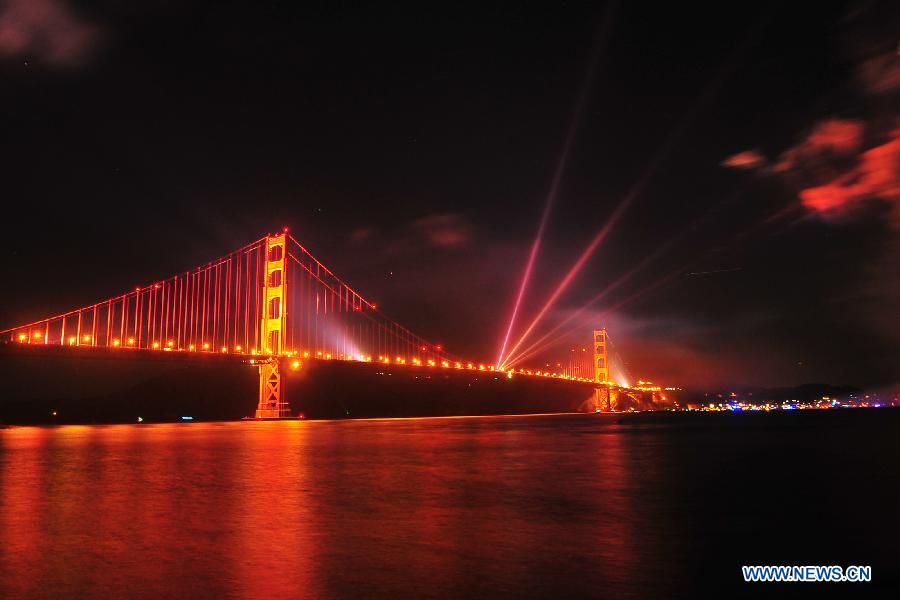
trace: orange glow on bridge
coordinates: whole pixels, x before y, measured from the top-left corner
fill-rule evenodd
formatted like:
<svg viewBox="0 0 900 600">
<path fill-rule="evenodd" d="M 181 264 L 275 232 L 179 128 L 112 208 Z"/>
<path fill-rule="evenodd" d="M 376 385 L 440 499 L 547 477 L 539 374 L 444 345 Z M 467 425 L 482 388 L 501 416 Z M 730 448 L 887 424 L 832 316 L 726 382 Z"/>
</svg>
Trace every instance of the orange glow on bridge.
<svg viewBox="0 0 900 600">
<path fill-rule="evenodd" d="M 84 307 L 0 332 L 1 341 L 69 347 L 78 352 L 107 349 L 164 351 L 168 353 L 227 354 L 255 358 L 246 362 L 259 368 L 261 378 L 259 415 L 275 418 L 287 416 L 278 364 L 282 359 L 294 370 L 301 366 L 296 357 L 392 365 L 414 369 L 451 369 L 487 373 L 541 377 L 562 381 L 606 383 L 607 377 L 597 378 L 590 373 L 552 372 L 548 369 L 520 369 L 458 357 L 383 315 L 377 307 L 339 278 L 287 232 L 267 236 L 197 268 Z"/>
</svg>

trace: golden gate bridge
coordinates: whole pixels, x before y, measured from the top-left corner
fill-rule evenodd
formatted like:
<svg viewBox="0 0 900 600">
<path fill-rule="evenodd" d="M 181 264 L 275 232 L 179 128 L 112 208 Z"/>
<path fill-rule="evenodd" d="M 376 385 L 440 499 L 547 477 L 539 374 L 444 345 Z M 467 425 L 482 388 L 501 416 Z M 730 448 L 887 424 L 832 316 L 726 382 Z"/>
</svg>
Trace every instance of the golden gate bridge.
<svg viewBox="0 0 900 600">
<path fill-rule="evenodd" d="M 610 381 L 610 344 L 606 329 L 594 330 L 589 354 L 584 348 L 580 357 L 571 357 L 564 369 L 497 366 L 457 356 L 384 315 L 377 307 L 320 262 L 286 228 L 280 233 L 267 235 L 202 266 L 83 307 L 0 331 L 0 339 L 9 347 L 20 345 L 76 352 L 95 349 L 113 353 L 170 353 L 171 358 L 188 359 L 215 355 L 255 366 L 259 373 L 259 395 L 255 417 L 259 419 L 280 419 L 292 417 L 285 393 L 283 371 L 300 368 L 305 360 L 328 361 L 352 361 L 411 368 L 486 371 L 505 375 L 548 378 L 594 386 L 597 391 L 596 410 L 613 408 L 615 395 L 628 388 Z"/>
</svg>

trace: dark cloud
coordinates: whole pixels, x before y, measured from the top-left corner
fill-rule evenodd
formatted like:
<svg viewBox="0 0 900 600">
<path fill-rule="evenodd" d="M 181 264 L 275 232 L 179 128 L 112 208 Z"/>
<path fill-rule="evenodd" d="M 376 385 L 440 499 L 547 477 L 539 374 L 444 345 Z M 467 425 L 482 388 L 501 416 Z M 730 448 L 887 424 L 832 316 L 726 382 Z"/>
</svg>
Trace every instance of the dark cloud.
<svg viewBox="0 0 900 600">
<path fill-rule="evenodd" d="M 858 77 L 866 92 L 873 95 L 882 95 L 891 96 L 900 94 L 900 62 L 898 58 L 900 54 L 900 41 L 894 53 L 886 52 L 863 61 L 858 70 Z"/>
<path fill-rule="evenodd" d="M 411 252 L 420 252 L 426 250 L 461 250 L 469 247 L 475 242 L 475 230 L 466 217 L 458 214 L 433 214 L 410 220 L 396 228 L 384 229 L 366 226 L 355 229 L 349 234 L 349 240 L 353 245 L 369 247 L 390 256 Z"/>
<path fill-rule="evenodd" d="M 349 238 L 351 243 L 358 244 L 363 243 L 371 238 L 377 233 L 373 228 L 367 227 L 363 227 L 355 229 L 351 232 Z"/>
<path fill-rule="evenodd" d="M 452 214 L 438 214 L 424 217 L 411 222 L 411 229 L 433 246 L 441 248 L 456 248 L 468 245 L 472 240 L 472 230 L 466 219 L 460 215 Z"/>
<path fill-rule="evenodd" d="M 13 57 L 54 67 L 68 67 L 81 66 L 88 60 L 95 49 L 99 39 L 99 29 L 73 13 L 67 4 L 61 0 L 6 0 L 0 7 L 0 56 Z"/>
</svg>

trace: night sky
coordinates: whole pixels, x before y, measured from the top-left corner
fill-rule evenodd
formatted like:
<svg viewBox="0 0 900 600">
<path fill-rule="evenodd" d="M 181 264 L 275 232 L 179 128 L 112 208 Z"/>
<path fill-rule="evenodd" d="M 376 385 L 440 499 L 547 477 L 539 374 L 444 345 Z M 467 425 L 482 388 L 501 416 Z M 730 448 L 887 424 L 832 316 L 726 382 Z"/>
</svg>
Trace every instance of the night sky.
<svg viewBox="0 0 900 600">
<path fill-rule="evenodd" d="M 572 332 L 534 362 L 563 356 L 595 326 L 607 325 L 630 377 L 683 386 L 845 384 L 874 388 L 895 385 L 900 361 L 900 205 L 900 60 L 898 3 L 722 3 L 716 8 L 650 2 L 478 5 L 354 6 L 342 3 L 265 2 L 229 3 L 9 0 L 0 6 L 0 85 L 3 233 L 0 237 L 0 329 L 81 306 L 193 267 L 285 226 L 325 263 L 396 320 L 461 355 L 495 361 L 568 132 L 573 132 L 538 259 L 513 336 L 525 328 L 572 264 L 631 191 L 633 200 L 535 331 L 535 339 L 626 273 L 631 276 L 560 332 Z"/>
</svg>

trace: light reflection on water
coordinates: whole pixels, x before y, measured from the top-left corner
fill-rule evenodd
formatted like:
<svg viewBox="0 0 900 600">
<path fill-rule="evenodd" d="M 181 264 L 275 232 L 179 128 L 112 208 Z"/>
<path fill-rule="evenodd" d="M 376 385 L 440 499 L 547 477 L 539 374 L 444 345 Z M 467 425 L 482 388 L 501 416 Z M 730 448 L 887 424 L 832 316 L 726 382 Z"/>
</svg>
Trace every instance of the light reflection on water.
<svg viewBox="0 0 900 600">
<path fill-rule="evenodd" d="M 690 432 L 663 424 L 623 425 L 612 418 L 583 415 L 315 422 L 216 423 L 18 428 L 0 431 L 0 597 L 71 596 L 189 597 L 472 596 L 522 595 L 639 597 L 697 587 L 700 573 L 711 564 L 741 564 L 739 558 L 722 556 L 738 536 L 765 535 L 766 510 L 734 504 L 749 493 L 734 466 L 746 463 L 747 455 L 809 436 L 806 429 L 788 432 L 749 428 L 726 431 L 704 427 Z M 748 490 L 754 505 L 775 491 Z M 897 493 L 895 485 L 876 491 L 883 496 Z"/>
</svg>

